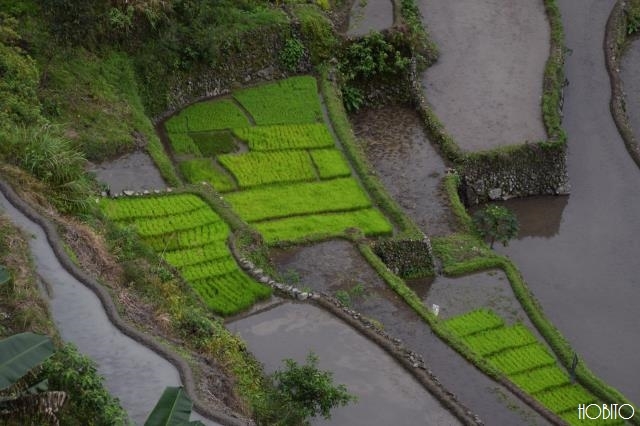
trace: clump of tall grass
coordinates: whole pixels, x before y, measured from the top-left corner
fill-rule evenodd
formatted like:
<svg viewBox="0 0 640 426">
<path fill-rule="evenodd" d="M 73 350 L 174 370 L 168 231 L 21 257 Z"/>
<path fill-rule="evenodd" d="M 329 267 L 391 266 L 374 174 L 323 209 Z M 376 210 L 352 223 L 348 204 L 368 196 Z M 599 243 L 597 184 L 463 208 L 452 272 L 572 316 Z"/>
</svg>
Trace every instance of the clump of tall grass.
<svg viewBox="0 0 640 426">
<path fill-rule="evenodd" d="M 88 206 L 88 197 L 90 193 L 91 186 L 84 169 L 86 161 L 82 153 L 75 148 L 69 140 L 57 134 L 51 126 L 34 127 L 12 126 L 0 134 L 0 155 L 4 161 L 20 167 L 48 185 L 51 190 L 50 200 L 60 211 L 69 213 L 84 211 Z"/>
</svg>

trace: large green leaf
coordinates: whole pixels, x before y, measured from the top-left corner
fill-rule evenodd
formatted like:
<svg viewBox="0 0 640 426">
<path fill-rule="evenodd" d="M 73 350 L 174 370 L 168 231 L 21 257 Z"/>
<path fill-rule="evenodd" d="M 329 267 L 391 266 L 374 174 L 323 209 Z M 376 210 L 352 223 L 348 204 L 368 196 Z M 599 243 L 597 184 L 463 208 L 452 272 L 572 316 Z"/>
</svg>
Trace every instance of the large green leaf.
<svg viewBox="0 0 640 426">
<path fill-rule="evenodd" d="M 21 333 L 0 341 L 0 390 L 6 389 L 17 381 L 32 369 L 40 364 L 48 358 L 54 353 L 54 345 L 50 338 L 32 333 Z"/>
<path fill-rule="evenodd" d="M 145 423 L 145 426 L 155 426 L 202 425 L 202 423 L 197 421 L 189 422 L 192 407 L 192 403 L 184 391 L 182 387 L 167 387 Z"/>
</svg>

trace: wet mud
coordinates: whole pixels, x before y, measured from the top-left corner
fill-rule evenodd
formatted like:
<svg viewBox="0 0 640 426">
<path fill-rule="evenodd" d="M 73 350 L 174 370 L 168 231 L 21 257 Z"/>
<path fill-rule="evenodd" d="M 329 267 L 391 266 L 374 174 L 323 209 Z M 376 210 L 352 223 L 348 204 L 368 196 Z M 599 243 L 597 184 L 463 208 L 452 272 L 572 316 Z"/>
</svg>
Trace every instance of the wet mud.
<svg viewBox="0 0 640 426">
<path fill-rule="evenodd" d="M 625 95 L 625 104 L 628 117 L 634 132 L 635 140 L 640 142 L 640 37 L 636 37 L 630 44 L 628 48 L 623 55 L 621 63 L 621 77 L 623 82 Z"/>
<path fill-rule="evenodd" d="M 392 0 L 355 0 L 350 13 L 347 35 L 351 37 L 358 37 L 366 35 L 372 31 L 380 31 L 391 27 L 393 24 L 394 17 Z"/>
<path fill-rule="evenodd" d="M 319 368 L 332 371 L 335 382 L 345 384 L 350 392 L 358 397 L 358 401 L 348 406 L 337 408 L 333 411 L 331 420 L 314 419 L 312 424 L 317 425 L 414 425 L 421 424 L 456 425 L 460 423 L 428 393 L 385 352 L 352 329 L 319 308 L 311 305 L 288 303 L 270 310 L 230 324 L 228 328 L 237 333 L 247 342 L 249 348 L 264 364 L 267 371 L 271 372 L 282 367 L 281 359 L 290 358 L 303 363 L 310 350 L 319 356 Z"/>
<path fill-rule="evenodd" d="M 166 185 L 150 156 L 146 153 L 138 151 L 138 152 L 131 153 L 114 160 L 91 166 L 89 171 L 95 173 L 97 180 L 104 183 L 108 186 L 112 193 L 120 193 L 125 190 L 131 190 L 139 192 L 146 190 L 163 189 Z"/>
<path fill-rule="evenodd" d="M 542 121 L 540 104 L 544 67 L 549 54 L 549 28 L 542 1 L 514 0 L 419 0 L 419 5 L 427 28 L 440 50 L 439 61 L 423 74 L 423 84 L 426 97 L 437 115 L 462 149 L 469 151 L 475 151 L 531 141 L 547 139 Z"/>
<path fill-rule="evenodd" d="M 487 424 L 510 424 L 529 425 L 548 424 L 544 419 L 505 389 L 487 377 L 439 339 L 416 313 L 383 282 L 350 242 L 335 240 L 313 245 L 272 252 L 272 260 L 281 274 L 296 278 L 298 287 L 334 294 L 340 290 L 348 292 L 352 308 L 380 322 L 385 330 L 393 336 L 402 339 L 406 346 L 422 355 L 426 364 L 448 390 L 452 392 Z M 462 295 L 439 288 L 457 283 L 457 281 L 438 277 L 435 282 L 427 281 L 416 281 L 409 283 L 419 295 L 429 301 L 429 292 L 434 289 L 435 299 L 442 304 L 444 314 L 456 312 L 454 305 Z M 508 291 L 489 290 L 495 293 L 495 305 L 505 312 L 514 311 L 517 307 L 502 299 L 508 298 Z M 508 282 L 496 274 L 479 278 L 479 286 L 489 282 L 498 282 L 494 286 L 508 288 Z M 461 287 L 475 282 L 475 275 L 463 278 Z M 353 290 L 359 284 L 364 288 L 363 292 Z M 474 303 L 467 303 L 471 310 Z M 480 288 L 475 294 L 482 293 Z"/>
<path fill-rule="evenodd" d="M 605 24 L 615 2 L 592 0 L 559 0 L 565 28 L 567 47 L 573 52 L 567 57 L 565 71 L 570 84 L 565 90 L 564 117 L 563 126 L 568 134 L 569 146 L 568 169 L 572 190 L 563 211 L 559 228 L 549 237 L 526 236 L 511 242 L 507 248 L 495 246 L 498 251 L 509 255 L 520 269 L 531 290 L 540 301 L 546 315 L 559 329 L 594 373 L 627 396 L 634 403 L 640 403 L 640 360 L 640 330 L 637 325 L 640 282 L 637 255 L 640 251 L 640 193 L 637 189 L 640 178 L 640 171 L 629 155 L 609 112 L 610 84 L 604 61 L 603 46 Z"/>
<path fill-rule="evenodd" d="M 365 109 L 349 117 L 351 121 L 358 140 L 363 144 L 368 159 L 389 193 L 423 231 L 432 236 L 445 235 L 453 232 L 455 222 L 449 210 L 447 198 L 443 190 L 442 182 L 446 169 L 446 165 L 425 135 L 419 115 L 409 107 L 399 106 L 386 106 L 378 109 Z"/>
</svg>

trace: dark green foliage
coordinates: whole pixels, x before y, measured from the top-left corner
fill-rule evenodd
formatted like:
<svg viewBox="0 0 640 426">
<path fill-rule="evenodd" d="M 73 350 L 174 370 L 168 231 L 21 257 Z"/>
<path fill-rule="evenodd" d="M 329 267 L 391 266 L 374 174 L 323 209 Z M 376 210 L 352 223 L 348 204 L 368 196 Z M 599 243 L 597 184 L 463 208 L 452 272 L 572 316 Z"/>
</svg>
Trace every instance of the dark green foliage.
<svg viewBox="0 0 640 426">
<path fill-rule="evenodd" d="M 475 213 L 473 218 L 475 226 L 482 237 L 490 240 L 490 247 L 493 248 L 493 244 L 497 240 L 507 247 L 509 240 L 517 236 L 519 228 L 515 214 L 507 208 L 503 206 L 494 205 L 490 205 Z"/>
<path fill-rule="evenodd" d="M 284 68 L 291 72 L 295 72 L 298 68 L 301 62 L 304 57 L 305 52 L 305 48 L 302 42 L 297 38 L 293 37 L 285 40 L 284 46 L 279 55 L 279 59 Z"/>
<path fill-rule="evenodd" d="M 631 35 L 634 34 L 640 30 L 640 1 L 636 0 L 630 0 L 628 2 L 626 10 L 625 10 L 627 22 L 627 34 Z"/>
<path fill-rule="evenodd" d="M 388 40 L 380 33 L 372 33 L 372 34 L 353 42 L 346 47 L 340 60 L 339 70 L 346 81 L 371 78 L 380 75 L 401 73 L 407 70 L 410 63 L 410 52 L 407 51 L 406 46 L 402 46 L 400 41 L 392 38 Z"/>
<path fill-rule="evenodd" d="M 41 121 L 40 112 L 40 105 L 37 98 L 37 90 L 39 79 L 39 73 L 35 61 L 30 57 L 18 46 L 22 39 L 15 30 L 19 24 L 16 20 L 0 14 L 0 129 L 5 128 L 11 123 L 29 124 Z"/>
<path fill-rule="evenodd" d="M 401 277 L 406 278 L 412 278 L 428 276 L 433 274 L 433 262 L 428 244 L 425 240 L 382 240 L 374 243 L 372 248 L 390 270 Z"/>
<path fill-rule="evenodd" d="M 102 377 L 98 375 L 95 365 L 91 359 L 79 353 L 76 348 L 71 345 L 66 345 L 57 351 L 55 355 L 43 364 L 39 377 L 48 379 L 50 390 L 64 390 L 69 397 L 59 416 L 60 424 L 77 426 L 84 425 L 107 426 L 127 424 L 127 416 L 125 412 L 119 405 L 118 400 L 110 395 L 104 387 Z"/>
<path fill-rule="evenodd" d="M 357 111 L 363 106 L 364 102 L 364 97 L 361 89 L 349 85 L 345 85 L 342 89 L 342 97 L 344 106 L 347 111 L 351 113 Z"/>
<path fill-rule="evenodd" d="M 315 5 L 298 5 L 292 10 L 300 23 L 300 28 L 301 38 L 303 42 L 308 49 L 311 61 L 315 65 L 320 64 L 333 56 L 338 45 L 338 41 L 336 37 L 331 23 L 323 13 Z"/>
<path fill-rule="evenodd" d="M 237 148 L 234 138 L 230 131 L 220 131 L 216 132 L 190 133 L 189 135 L 196 145 L 203 156 L 213 157 L 219 154 L 222 154 L 234 152 Z"/>
<path fill-rule="evenodd" d="M 435 43 L 430 39 L 425 26 L 422 21 L 419 8 L 415 0 L 400 0 L 400 13 L 404 22 L 408 27 L 407 36 L 412 47 L 415 50 L 424 57 L 427 66 L 435 62 L 439 55 L 438 49 Z"/>
<path fill-rule="evenodd" d="M 336 407 L 344 406 L 356 400 L 355 396 L 350 395 L 344 385 L 334 385 L 331 372 L 322 371 L 318 369 L 318 358 L 315 354 L 310 353 L 305 364 L 301 365 L 290 359 L 284 359 L 285 369 L 277 371 L 269 377 L 272 389 L 258 411 L 257 420 L 259 425 L 271 425 L 290 426 L 309 425 L 309 420 L 314 417 L 321 416 L 326 419 L 331 419 L 331 410 Z"/>
<path fill-rule="evenodd" d="M 186 394 L 182 387 L 167 387 L 145 423 L 145 426 L 204 426 L 200 421 L 189 422 L 193 404 Z"/>
</svg>

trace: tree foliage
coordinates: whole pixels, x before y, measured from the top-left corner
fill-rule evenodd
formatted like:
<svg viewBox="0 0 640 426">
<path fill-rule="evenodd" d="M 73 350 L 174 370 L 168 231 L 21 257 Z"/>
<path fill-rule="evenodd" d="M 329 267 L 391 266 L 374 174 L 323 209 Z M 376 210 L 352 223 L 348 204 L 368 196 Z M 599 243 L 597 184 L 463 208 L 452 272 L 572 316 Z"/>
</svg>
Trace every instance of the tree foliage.
<svg viewBox="0 0 640 426">
<path fill-rule="evenodd" d="M 350 395 L 344 385 L 335 385 L 333 381 L 332 372 L 318 370 L 318 356 L 310 352 L 304 365 L 300 365 L 291 359 L 284 359 L 285 369 L 277 371 L 268 377 L 272 390 L 259 408 L 257 418 L 258 424 L 265 425 L 293 426 L 308 425 L 311 418 L 321 416 L 327 419 L 331 419 L 331 410 L 340 406 L 344 406 L 356 400 L 355 396 Z"/>
<path fill-rule="evenodd" d="M 509 240 L 517 236 L 519 229 L 518 221 L 514 213 L 504 206 L 490 205 L 475 213 L 473 219 L 475 225 L 482 238 L 490 240 L 491 249 L 496 240 L 507 246 Z"/>
</svg>

